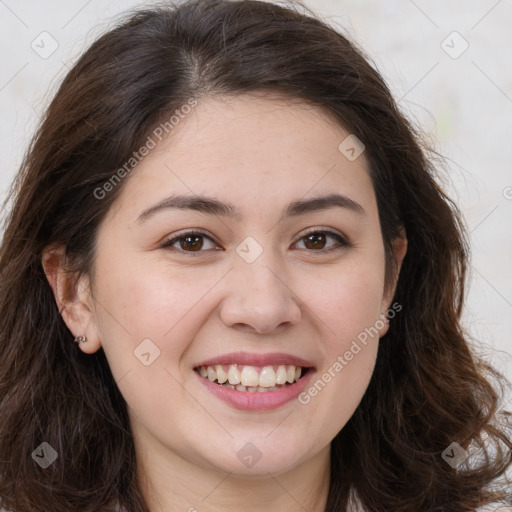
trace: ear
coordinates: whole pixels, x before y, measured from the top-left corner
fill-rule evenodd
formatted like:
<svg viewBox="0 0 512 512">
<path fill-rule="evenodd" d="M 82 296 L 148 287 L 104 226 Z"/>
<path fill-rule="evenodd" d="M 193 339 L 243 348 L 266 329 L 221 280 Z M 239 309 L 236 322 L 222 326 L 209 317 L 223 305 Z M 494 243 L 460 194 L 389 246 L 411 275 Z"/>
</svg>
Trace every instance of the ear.
<svg viewBox="0 0 512 512">
<path fill-rule="evenodd" d="M 403 226 L 400 230 L 400 236 L 395 238 L 392 242 L 393 250 L 393 254 L 396 261 L 396 271 L 393 277 L 393 281 L 387 288 L 386 292 L 383 297 L 381 313 L 380 317 L 384 324 L 384 325 L 379 331 L 379 338 L 385 335 L 389 328 L 389 320 L 386 314 L 389 309 L 396 290 L 396 287 L 402 264 L 402 263 L 407 251 L 407 239 Z M 400 304 L 400 310 L 402 307 Z"/>
<path fill-rule="evenodd" d="M 90 354 L 95 352 L 101 347 L 101 343 L 96 326 L 92 297 L 90 293 L 90 285 L 88 276 L 82 276 L 78 281 L 75 275 L 66 270 L 66 255 L 64 246 L 60 245 L 45 248 L 42 255 L 42 266 L 52 290 L 61 316 L 74 337 L 83 335 L 87 336 L 87 341 L 78 345 L 83 352 Z"/>
</svg>

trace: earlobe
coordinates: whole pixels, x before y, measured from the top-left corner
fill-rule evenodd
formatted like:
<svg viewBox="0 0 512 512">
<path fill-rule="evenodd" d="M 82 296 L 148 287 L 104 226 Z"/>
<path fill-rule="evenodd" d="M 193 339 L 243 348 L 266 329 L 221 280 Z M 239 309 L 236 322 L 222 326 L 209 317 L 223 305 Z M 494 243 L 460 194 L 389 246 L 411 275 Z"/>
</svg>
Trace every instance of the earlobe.
<svg viewBox="0 0 512 512">
<path fill-rule="evenodd" d="M 387 332 L 389 328 L 389 320 L 387 317 L 386 312 L 380 315 L 379 323 L 380 322 L 382 326 L 378 331 L 379 331 L 379 338 L 382 338 Z"/>
<path fill-rule="evenodd" d="M 383 310 L 381 311 L 380 320 L 384 324 L 380 330 L 379 328 L 379 338 L 385 335 L 389 328 L 389 319 L 387 315 L 389 309 L 396 290 L 396 288 L 402 265 L 402 263 L 407 251 L 407 240 L 404 228 L 401 228 L 401 235 L 393 240 L 392 244 L 393 246 L 393 252 L 396 263 L 396 270 L 393 282 L 382 303 Z"/>
<path fill-rule="evenodd" d="M 90 292 L 87 276 L 82 276 L 78 281 L 75 275 L 66 270 L 65 265 L 66 254 L 64 246 L 55 246 L 44 249 L 41 261 L 44 271 L 54 296 L 60 314 L 71 332 L 73 340 L 78 336 L 85 336 L 87 341 L 77 344 L 84 353 L 94 353 L 101 347 L 93 312 L 91 308 Z"/>
<path fill-rule="evenodd" d="M 403 227 L 399 230 L 401 231 L 400 237 L 395 238 L 392 243 L 394 251 L 394 255 L 397 262 L 397 280 L 402 264 L 403 260 L 407 252 L 408 241 L 406 235 L 405 230 Z"/>
<path fill-rule="evenodd" d="M 396 287 L 401 270 L 403 261 L 405 257 L 407 250 L 407 246 L 408 242 L 406 236 L 403 226 L 400 230 L 400 236 L 393 239 L 392 243 L 393 249 L 393 256 L 396 263 L 396 267 L 395 274 L 393 277 L 393 283 L 389 294 L 387 307 L 389 308 L 390 303 L 395 293 Z"/>
</svg>

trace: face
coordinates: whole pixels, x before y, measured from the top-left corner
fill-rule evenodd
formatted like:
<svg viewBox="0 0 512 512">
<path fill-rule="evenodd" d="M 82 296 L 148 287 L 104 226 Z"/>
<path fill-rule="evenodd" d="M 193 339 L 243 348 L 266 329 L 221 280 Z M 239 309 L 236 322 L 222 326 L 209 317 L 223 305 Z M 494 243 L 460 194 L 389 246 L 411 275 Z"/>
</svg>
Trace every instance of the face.
<svg viewBox="0 0 512 512">
<path fill-rule="evenodd" d="M 352 416 L 369 383 L 375 363 L 379 337 L 387 331 L 381 315 L 390 307 L 392 295 L 384 293 L 385 257 L 376 201 L 364 154 L 355 159 L 338 148 L 349 134 L 319 109 L 261 96 L 247 95 L 236 98 L 210 99 L 201 101 L 134 169 L 100 228 L 92 282 L 81 288 L 82 302 L 65 318 L 74 334 L 87 334 L 89 341 L 79 348 L 90 353 L 102 347 L 120 390 L 126 400 L 136 444 L 162 456 L 177 457 L 198 466 L 248 476 L 283 473 L 328 452 L 330 442 Z M 172 196 L 203 197 L 231 205 L 230 210 L 203 206 L 177 208 L 161 203 Z M 235 389 L 239 378 L 247 386 Z M 315 201 L 332 195 L 331 201 Z"/>
</svg>

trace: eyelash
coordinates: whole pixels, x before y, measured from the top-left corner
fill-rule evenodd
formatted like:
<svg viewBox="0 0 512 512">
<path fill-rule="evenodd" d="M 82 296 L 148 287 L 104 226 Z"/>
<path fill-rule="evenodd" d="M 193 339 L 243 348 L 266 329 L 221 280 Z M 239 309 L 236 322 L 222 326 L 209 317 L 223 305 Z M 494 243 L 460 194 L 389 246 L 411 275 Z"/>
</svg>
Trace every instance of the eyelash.
<svg viewBox="0 0 512 512">
<path fill-rule="evenodd" d="M 315 228 L 306 232 L 297 242 L 301 241 L 308 236 L 312 234 L 319 234 L 319 233 L 328 235 L 334 238 L 340 245 L 332 247 L 326 249 L 311 250 L 305 249 L 305 250 L 315 255 L 320 255 L 338 251 L 352 246 L 352 244 L 344 237 L 332 231 Z M 162 246 L 162 248 L 186 254 L 195 257 L 199 256 L 208 250 L 188 251 L 172 247 L 176 242 L 189 236 L 202 236 L 209 239 L 214 243 L 217 243 L 209 236 L 205 232 L 195 230 L 182 233 L 175 237 L 166 241 Z"/>
</svg>

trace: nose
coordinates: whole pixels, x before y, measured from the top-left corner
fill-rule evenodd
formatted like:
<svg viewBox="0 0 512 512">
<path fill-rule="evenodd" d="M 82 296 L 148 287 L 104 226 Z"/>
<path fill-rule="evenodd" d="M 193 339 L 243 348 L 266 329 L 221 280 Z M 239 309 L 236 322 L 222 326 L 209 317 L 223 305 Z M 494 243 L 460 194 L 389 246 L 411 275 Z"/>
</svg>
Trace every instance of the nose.
<svg viewBox="0 0 512 512">
<path fill-rule="evenodd" d="M 294 292 L 292 283 L 288 282 L 274 261 L 268 254 L 272 251 L 264 251 L 255 262 L 248 263 L 241 258 L 236 257 L 231 272 L 226 276 L 228 290 L 220 308 L 220 318 L 226 326 L 240 330 L 254 332 L 261 334 L 269 333 L 286 325 L 290 326 L 298 323 L 301 318 L 301 311 L 298 298 Z"/>
</svg>

